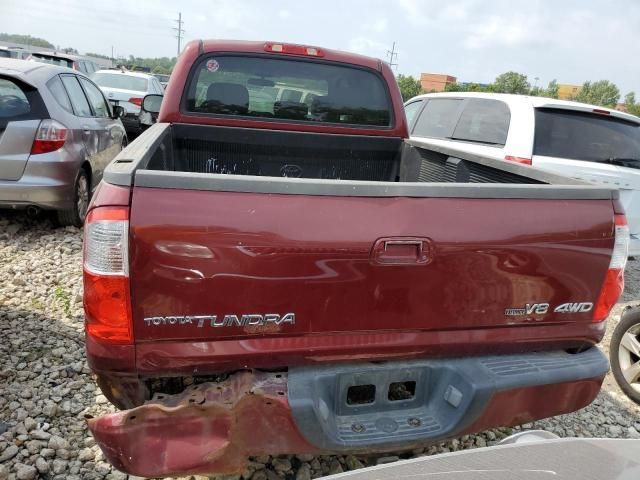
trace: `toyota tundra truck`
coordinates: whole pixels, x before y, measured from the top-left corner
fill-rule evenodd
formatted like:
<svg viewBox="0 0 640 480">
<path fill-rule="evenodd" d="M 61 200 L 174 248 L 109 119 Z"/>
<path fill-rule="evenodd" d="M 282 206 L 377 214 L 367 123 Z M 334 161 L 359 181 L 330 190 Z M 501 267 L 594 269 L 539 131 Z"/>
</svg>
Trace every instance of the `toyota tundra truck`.
<svg viewBox="0 0 640 480">
<path fill-rule="evenodd" d="M 105 457 L 120 470 L 138 476 L 241 473 L 249 457 L 260 455 L 398 451 L 498 426 L 515 425 L 580 409 L 595 400 L 609 364 L 596 345 L 602 339 L 608 314 L 622 292 L 629 232 L 616 190 L 590 186 L 522 165 L 423 144 L 409 137 L 401 96 L 389 65 L 377 59 L 315 47 L 277 43 L 208 40 L 189 43 L 178 59 L 159 112 L 159 120 L 111 162 L 89 208 L 84 235 L 84 296 L 87 358 L 102 391 L 121 411 L 86 420 Z"/>
</svg>

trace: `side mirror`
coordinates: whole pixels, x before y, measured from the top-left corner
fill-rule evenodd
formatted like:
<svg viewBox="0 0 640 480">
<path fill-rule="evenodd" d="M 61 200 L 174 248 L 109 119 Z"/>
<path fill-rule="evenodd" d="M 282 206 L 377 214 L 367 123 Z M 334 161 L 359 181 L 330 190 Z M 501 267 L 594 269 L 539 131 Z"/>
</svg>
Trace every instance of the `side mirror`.
<svg viewBox="0 0 640 480">
<path fill-rule="evenodd" d="M 125 116 L 125 110 L 122 106 L 112 105 L 113 117 L 115 119 L 121 118 Z"/>
<path fill-rule="evenodd" d="M 163 97 L 162 95 L 156 94 L 149 94 L 144 97 L 142 104 L 142 110 L 155 114 L 159 113 Z"/>
</svg>

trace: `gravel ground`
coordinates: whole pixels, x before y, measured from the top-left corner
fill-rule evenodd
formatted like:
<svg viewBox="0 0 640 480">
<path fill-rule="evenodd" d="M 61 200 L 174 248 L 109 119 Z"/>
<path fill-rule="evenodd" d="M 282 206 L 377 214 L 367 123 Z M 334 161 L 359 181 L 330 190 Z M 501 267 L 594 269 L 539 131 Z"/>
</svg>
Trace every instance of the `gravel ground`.
<svg viewBox="0 0 640 480">
<path fill-rule="evenodd" d="M 0 211 L 0 332 L 4 338 L 0 345 L 0 479 L 124 479 L 128 477 L 108 465 L 87 430 L 83 418 L 85 413 L 96 415 L 114 410 L 96 388 L 84 358 L 81 292 L 81 231 L 74 228 L 55 229 L 46 219 L 32 220 L 18 214 Z M 565 436 L 640 438 L 640 407 L 632 403 L 621 392 L 609 374 L 603 389 L 594 403 L 581 411 L 513 429 L 497 429 L 448 441 L 429 448 L 402 454 L 401 458 L 490 445 L 516 430 L 530 428 L 540 428 Z M 384 457 L 300 456 L 254 458 L 244 475 L 228 478 L 260 480 L 292 479 L 303 480 L 374 464 L 396 460 L 399 456 L 385 455 Z M 640 259 L 629 263 L 625 303 L 640 298 Z M 610 319 L 604 349 L 608 350 L 608 340 L 624 305 L 619 305 Z"/>
</svg>

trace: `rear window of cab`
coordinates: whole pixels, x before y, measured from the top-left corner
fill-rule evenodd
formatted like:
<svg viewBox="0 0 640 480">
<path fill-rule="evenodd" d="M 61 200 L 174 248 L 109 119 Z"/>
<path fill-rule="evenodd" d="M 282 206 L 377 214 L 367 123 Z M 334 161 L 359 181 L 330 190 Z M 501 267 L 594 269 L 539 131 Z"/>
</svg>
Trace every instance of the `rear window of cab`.
<svg viewBox="0 0 640 480">
<path fill-rule="evenodd" d="M 380 75 L 367 69 L 314 61 L 232 55 L 215 55 L 205 57 L 197 63 L 192 73 L 183 107 L 189 113 L 239 117 L 270 118 L 294 121 L 385 127 L 390 127 L 392 122 L 392 106 L 384 80 Z"/>
</svg>

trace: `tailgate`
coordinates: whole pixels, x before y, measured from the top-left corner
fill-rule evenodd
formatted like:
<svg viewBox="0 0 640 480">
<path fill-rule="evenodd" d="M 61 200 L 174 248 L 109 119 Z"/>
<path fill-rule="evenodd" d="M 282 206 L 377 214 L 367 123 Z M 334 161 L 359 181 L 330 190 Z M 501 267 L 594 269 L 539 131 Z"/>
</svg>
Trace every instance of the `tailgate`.
<svg viewBox="0 0 640 480">
<path fill-rule="evenodd" d="M 554 199 L 542 192 L 545 187 L 529 187 L 541 192 L 538 198 L 487 198 L 386 196 L 382 197 L 272 194 L 134 187 L 130 220 L 132 306 L 136 341 L 169 340 L 212 340 L 231 338 L 363 332 L 450 332 L 465 330 L 480 341 L 487 330 L 528 326 L 590 323 L 593 313 L 588 304 L 596 302 L 609 264 L 613 240 L 613 208 L 611 199 Z M 568 303 L 584 304 L 575 311 L 553 312 L 556 307 Z"/>
</svg>

